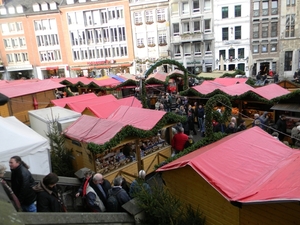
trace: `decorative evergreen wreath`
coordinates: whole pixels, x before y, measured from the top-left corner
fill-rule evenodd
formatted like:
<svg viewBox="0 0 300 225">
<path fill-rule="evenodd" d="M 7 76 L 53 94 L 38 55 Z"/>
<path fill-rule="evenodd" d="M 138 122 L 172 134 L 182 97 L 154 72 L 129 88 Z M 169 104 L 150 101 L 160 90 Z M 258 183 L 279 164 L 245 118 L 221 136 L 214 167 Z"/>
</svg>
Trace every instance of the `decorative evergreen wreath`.
<svg viewBox="0 0 300 225">
<path fill-rule="evenodd" d="M 217 94 L 209 99 L 206 104 L 205 107 L 205 120 L 206 136 L 212 136 L 213 132 L 213 123 L 212 125 L 213 120 L 217 121 L 219 123 L 223 124 L 227 122 L 230 117 L 232 112 L 231 110 L 232 106 L 230 101 L 229 98 L 223 95 L 219 94 Z M 225 110 L 222 114 L 215 110 L 214 111 L 214 107 L 218 104 L 216 103 L 220 103 L 226 106 L 225 109 Z"/>
</svg>

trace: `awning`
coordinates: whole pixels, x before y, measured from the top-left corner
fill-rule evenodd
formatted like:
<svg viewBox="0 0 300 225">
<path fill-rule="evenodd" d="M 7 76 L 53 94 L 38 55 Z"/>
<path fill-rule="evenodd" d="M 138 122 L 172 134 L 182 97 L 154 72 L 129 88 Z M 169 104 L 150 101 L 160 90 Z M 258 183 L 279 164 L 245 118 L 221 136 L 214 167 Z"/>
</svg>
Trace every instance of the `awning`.
<svg viewBox="0 0 300 225">
<path fill-rule="evenodd" d="M 27 70 L 31 70 L 33 69 L 32 65 L 20 65 L 18 66 L 7 66 L 6 69 L 8 71 L 18 71 Z"/>
<path fill-rule="evenodd" d="M 289 111 L 292 112 L 300 112 L 300 104 L 288 103 L 280 103 L 282 104 L 277 104 L 271 107 L 271 110 Z"/>
</svg>

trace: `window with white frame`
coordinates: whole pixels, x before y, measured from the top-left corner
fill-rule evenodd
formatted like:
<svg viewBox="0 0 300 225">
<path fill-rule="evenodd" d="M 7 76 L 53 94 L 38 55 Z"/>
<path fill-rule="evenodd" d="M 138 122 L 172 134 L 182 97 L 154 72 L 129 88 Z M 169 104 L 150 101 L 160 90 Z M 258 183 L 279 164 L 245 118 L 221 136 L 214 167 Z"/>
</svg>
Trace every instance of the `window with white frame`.
<svg viewBox="0 0 300 225">
<path fill-rule="evenodd" d="M 144 42 L 144 38 L 143 33 L 139 33 L 136 35 L 137 41 L 137 46 L 140 47 L 144 46 L 145 45 Z"/>
<path fill-rule="evenodd" d="M 260 2 L 254 2 L 253 5 L 253 15 L 254 17 L 258 17 L 260 14 Z"/>
<path fill-rule="evenodd" d="M 239 59 L 243 59 L 244 57 L 244 48 L 238 48 L 238 57 Z"/>
<path fill-rule="evenodd" d="M 174 3 L 172 3 L 171 6 L 171 14 L 174 15 L 178 15 L 179 13 L 179 11 L 178 2 Z"/>
<path fill-rule="evenodd" d="M 26 44 L 25 37 L 19 37 L 20 48 L 21 47 L 26 47 Z"/>
<path fill-rule="evenodd" d="M 236 5 L 235 8 L 235 17 L 241 17 L 241 5 Z"/>
<path fill-rule="evenodd" d="M 200 25 L 200 21 L 195 21 L 193 22 L 194 26 L 194 32 L 200 32 L 200 28 L 201 30 Z"/>
<path fill-rule="evenodd" d="M 90 11 L 84 11 L 83 13 L 85 26 L 89 26 L 93 25 L 92 14 L 92 12 Z"/>
<path fill-rule="evenodd" d="M 227 18 L 228 18 L 228 6 L 224 7 L 222 7 L 222 19 Z"/>
<path fill-rule="evenodd" d="M 241 38 L 241 32 L 242 34 L 241 30 L 241 26 L 235 26 L 235 40 L 240 40 Z"/>
<path fill-rule="evenodd" d="M 289 6 L 294 6 L 295 4 L 295 0 L 286 0 L 286 5 Z"/>
<path fill-rule="evenodd" d="M 80 60 L 80 53 L 79 49 L 74 49 L 73 52 L 73 60 L 75 61 Z"/>
<path fill-rule="evenodd" d="M 229 36 L 228 31 L 228 27 L 224 27 L 223 29 L 222 27 L 222 39 L 223 41 L 228 40 Z"/>
<path fill-rule="evenodd" d="M 50 30 L 50 26 L 49 21 L 48 19 L 44 20 L 41 20 L 42 26 L 42 30 Z"/>
<path fill-rule="evenodd" d="M 9 26 L 9 31 L 12 32 L 16 32 L 16 24 L 14 23 L 10 23 L 8 24 Z"/>
<path fill-rule="evenodd" d="M 42 24 L 40 20 L 38 20 L 34 21 L 34 23 L 35 31 L 39 31 L 44 30 L 42 28 Z"/>
<path fill-rule="evenodd" d="M 125 28 L 123 25 L 122 27 L 118 27 L 119 39 L 119 41 L 126 41 L 126 33 Z"/>
<path fill-rule="evenodd" d="M 120 57 L 120 55 L 119 46 L 115 45 L 117 46 L 112 46 L 112 57 Z"/>
<path fill-rule="evenodd" d="M 112 42 L 118 42 L 118 32 L 117 27 L 111 27 L 109 28 L 110 30 L 110 37 Z"/>
<path fill-rule="evenodd" d="M 104 52 L 102 47 L 100 48 L 97 47 L 96 50 L 96 57 L 99 58 L 104 58 Z"/>
<path fill-rule="evenodd" d="M 191 43 L 184 43 L 183 48 L 184 52 L 184 56 L 191 56 Z"/>
<path fill-rule="evenodd" d="M 263 53 L 267 53 L 268 51 L 268 44 L 261 44 L 261 52 Z"/>
<path fill-rule="evenodd" d="M 153 23 L 153 11 L 151 10 L 147 10 L 146 12 L 145 10 L 145 15 L 146 23 Z"/>
<path fill-rule="evenodd" d="M 121 45 L 120 48 L 120 52 L 122 57 L 128 56 L 127 50 L 127 46 L 125 45 Z"/>
<path fill-rule="evenodd" d="M 14 48 L 18 48 L 19 46 L 19 39 L 17 38 L 13 38 L 11 39 L 12 43 L 12 47 Z"/>
<path fill-rule="evenodd" d="M 8 13 L 11 14 L 15 14 L 15 10 L 14 6 L 10 6 L 9 8 L 8 6 Z"/>
<path fill-rule="evenodd" d="M 108 22 L 108 18 L 107 11 L 106 9 L 102 9 L 100 10 L 101 20 L 101 24 L 104 24 Z"/>
<path fill-rule="evenodd" d="M 209 55 L 212 54 L 211 46 L 211 42 L 205 42 L 205 55 Z"/>
<path fill-rule="evenodd" d="M 111 55 L 111 50 L 110 46 L 105 46 L 104 51 L 105 57 L 111 57 L 112 53 Z"/>
<path fill-rule="evenodd" d="M 3 39 L 5 48 L 11 48 L 11 39 Z"/>
<path fill-rule="evenodd" d="M 100 25 L 101 24 L 100 21 L 101 21 L 100 16 L 100 11 L 98 10 L 93 10 L 92 13 L 92 18 L 94 25 Z"/>
<path fill-rule="evenodd" d="M 88 52 L 86 48 L 82 49 L 80 49 L 80 55 L 82 60 L 84 60 L 88 59 Z"/>
<path fill-rule="evenodd" d="M 160 42 L 157 42 L 161 45 L 163 45 L 167 44 L 167 36 L 165 31 L 159 31 L 158 36 L 158 41 Z"/>
<path fill-rule="evenodd" d="M 165 9 L 157 9 L 157 21 L 160 22 L 164 22 L 166 20 L 166 16 Z"/>
<path fill-rule="evenodd" d="M 147 37 L 147 42 L 148 46 L 151 45 L 149 46 L 155 45 L 155 36 L 154 32 L 148 32 Z"/>
<path fill-rule="evenodd" d="M 33 11 L 36 12 L 40 11 L 40 4 L 38 3 L 34 3 L 32 7 L 33 7 Z"/>
<path fill-rule="evenodd" d="M 88 58 L 91 59 L 96 59 L 95 54 L 95 49 L 91 48 L 89 48 L 88 51 Z"/>
<path fill-rule="evenodd" d="M 135 12 L 134 15 L 134 23 L 137 24 L 142 24 L 143 20 L 142 19 L 142 13 L 140 12 Z"/>
<path fill-rule="evenodd" d="M 23 7 L 22 5 L 18 5 L 16 8 L 17 13 L 23 13 L 24 12 Z"/>
<path fill-rule="evenodd" d="M 211 0 L 204 0 L 204 11 L 210 11 L 211 9 Z"/>
<path fill-rule="evenodd" d="M 57 61 L 62 59 L 61 58 L 60 50 L 53 50 L 49 51 L 41 51 L 40 54 L 40 58 L 41 62 L 53 61 Z"/>
<path fill-rule="evenodd" d="M 21 53 L 14 53 L 15 62 L 20 63 L 18 62 L 22 62 L 22 58 Z"/>
<path fill-rule="evenodd" d="M 188 22 L 183 22 L 182 26 L 183 24 L 183 33 L 190 33 L 190 23 Z"/>
<path fill-rule="evenodd" d="M 295 14 L 288 14 L 290 15 L 286 15 L 286 22 L 285 37 L 295 37 Z"/>
<path fill-rule="evenodd" d="M 259 53 L 259 45 L 258 44 L 254 44 L 252 47 L 253 53 L 255 54 Z"/>
<path fill-rule="evenodd" d="M 273 15 L 277 15 L 278 13 L 278 0 L 272 0 L 271 7 L 271 14 Z"/>
<path fill-rule="evenodd" d="M 189 14 L 189 3 L 187 2 L 182 2 L 182 14 Z"/>
<path fill-rule="evenodd" d="M 200 12 L 200 4 L 199 0 L 193 0 L 193 12 L 195 12 L 193 13 Z"/>
<path fill-rule="evenodd" d="M 22 53 L 22 58 L 24 62 L 28 62 L 29 61 L 28 58 L 28 53 Z"/>
<path fill-rule="evenodd" d="M 7 23 L 5 23 L 1 24 L 1 26 L 2 34 L 6 34 L 9 33 L 9 27 Z"/>
<path fill-rule="evenodd" d="M 47 11 L 49 9 L 48 4 L 49 3 L 45 2 L 41 4 L 41 7 L 42 11 Z"/>
<path fill-rule="evenodd" d="M 205 33 L 209 33 L 212 32 L 211 27 L 211 19 L 205 19 L 204 22 L 204 31 Z"/>
<path fill-rule="evenodd" d="M 23 31 L 23 27 L 22 22 L 16 22 L 16 29 L 18 32 Z"/>
<path fill-rule="evenodd" d="M 194 45 L 194 55 L 197 56 L 201 56 L 201 42 L 195 42 Z"/>
<path fill-rule="evenodd" d="M 173 36 L 179 36 L 180 32 L 179 27 L 179 23 L 173 23 Z"/>
<path fill-rule="evenodd" d="M 262 4 L 262 14 L 263 16 L 267 16 L 269 14 L 268 10 L 269 12 L 269 1 L 263 1 Z"/>
<path fill-rule="evenodd" d="M 181 50 L 180 45 L 174 45 L 174 57 L 181 57 Z"/>
<path fill-rule="evenodd" d="M 57 4 L 54 0 L 53 2 L 50 2 L 50 9 L 52 10 L 56 10 L 57 8 Z"/>
<path fill-rule="evenodd" d="M 0 14 L 2 15 L 6 15 L 7 13 L 7 11 L 5 7 L 3 5 L 0 9 Z"/>
<path fill-rule="evenodd" d="M 6 54 L 8 64 L 9 63 L 13 63 L 14 62 L 13 55 L 14 54 Z"/>
</svg>

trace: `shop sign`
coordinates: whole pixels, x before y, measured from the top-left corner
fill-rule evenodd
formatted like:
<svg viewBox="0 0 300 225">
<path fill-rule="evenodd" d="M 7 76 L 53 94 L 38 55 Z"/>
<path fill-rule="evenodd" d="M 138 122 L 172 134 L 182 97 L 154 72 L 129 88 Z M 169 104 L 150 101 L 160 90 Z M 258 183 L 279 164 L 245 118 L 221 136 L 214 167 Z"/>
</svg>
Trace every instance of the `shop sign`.
<svg viewBox="0 0 300 225">
<path fill-rule="evenodd" d="M 99 61 L 95 61 L 87 62 L 88 65 L 99 65 L 108 64 L 109 62 L 109 60 L 97 60 Z"/>
</svg>

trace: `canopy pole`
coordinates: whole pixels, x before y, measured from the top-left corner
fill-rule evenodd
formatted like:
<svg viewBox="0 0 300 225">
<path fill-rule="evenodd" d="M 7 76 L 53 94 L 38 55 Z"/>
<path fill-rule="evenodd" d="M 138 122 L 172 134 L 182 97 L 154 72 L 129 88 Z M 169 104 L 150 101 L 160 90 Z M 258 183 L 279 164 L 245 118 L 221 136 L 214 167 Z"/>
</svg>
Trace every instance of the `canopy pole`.
<svg viewBox="0 0 300 225">
<path fill-rule="evenodd" d="M 138 139 L 140 138 L 136 139 L 135 144 L 136 155 L 137 165 L 137 170 L 138 172 L 143 169 L 142 161 L 141 159 L 140 148 L 140 144 L 139 146 L 140 142 L 140 139 Z"/>
</svg>

